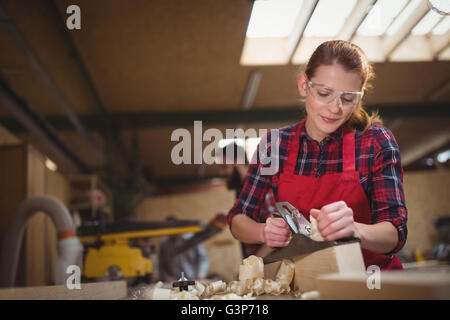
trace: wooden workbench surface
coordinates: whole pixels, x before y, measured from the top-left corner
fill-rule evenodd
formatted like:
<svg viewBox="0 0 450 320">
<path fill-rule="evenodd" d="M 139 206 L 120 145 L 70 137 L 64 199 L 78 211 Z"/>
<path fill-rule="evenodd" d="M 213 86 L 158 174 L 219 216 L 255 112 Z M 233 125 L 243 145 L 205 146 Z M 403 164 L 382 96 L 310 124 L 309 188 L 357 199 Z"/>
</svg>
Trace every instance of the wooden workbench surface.
<svg viewBox="0 0 450 320">
<path fill-rule="evenodd" d="M 126 281 L 111 281 L 109 282 L 87 283 L 81 283 L 81 288 L 69 290 L 66 285 L 28 287 L 8 288 L 0 289 L 0 300 L 114 300 L 123 298 L 127 296 L 127 286 Z"/>
</svg>

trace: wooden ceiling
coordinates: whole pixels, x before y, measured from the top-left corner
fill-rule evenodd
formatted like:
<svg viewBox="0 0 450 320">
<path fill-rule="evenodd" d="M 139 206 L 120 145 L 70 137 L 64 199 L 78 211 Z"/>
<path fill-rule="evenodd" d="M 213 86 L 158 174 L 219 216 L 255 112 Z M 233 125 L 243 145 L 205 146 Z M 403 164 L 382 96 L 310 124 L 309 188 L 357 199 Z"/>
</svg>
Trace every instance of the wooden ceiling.
<svg viewBox="0 0 450 320">
<path fill-rule="evenodd" d="M 250 71 L 261 70 L 262 78 L 252 109 L 293 107 L 300 105 L 295 80 L 299 65 L 252 67 L 241 66 L 239 62 L 252 6 L 251 0 L 134 0 L 130 1 L 116 0 L 50 0 L 32 1 L 2 0 L 0 3 L 34 53 L 77 115 L 102 115 L 97 96 L 108 114 L 167 112 L 176 120 L 178 112 L 240 110 Z M 430 104 L 430 95 L 447 86 L 450 80 L 450 61 L 434 61 L 407 63 L 375 63 L 376 78 L 373 83 L 374 88 L 365 97 L 366 104 L 376 106 L 403 104 Z M 7 80 L 16 94 L 24 98 L 35 111 L 43 116 L 64 116 L 63 112 L 4 29 L 0 27 L 0 71 Z M 142 162 L 153 170 L 156 177 L 194 177 L 200 175 L 212 176 L 216 174 L 215 166 L 200 169 L 196 166 L 174 166 L 170 160 L 170 151 L 176 142 L 170 142 L 170 134 L 177 126 L 166 126 L 122 130 L 118 137 L 129 153 L 133 136 L 137 137 Z M 450 126 L 450 118 L 429 118 L 419 121 L 398 116 L 403 122 L 388 121 L 387 125 L 395 123 L 394 134 L 398 135 L 400 148 L 413 149 L 420 131 L 445 133 Z M 92 169 L 98 169 L 101 165 L 91 154 L 83 139 L 73 131 L 59 131 L 58 137 Z M 70 30 L 65 29 L 66 9 L 72 3 L 81 8 L 81 30 Z M 251 123 L 251 127 L 277 128 L 290 122 Z M 450 90 L 446 89 L 432 103 L 450 103 Z M 22 132 L 19 136 L 45 149 L 38 139 Z M 99 134 L 91 132 L 100 147 L 105 148 L 104 140 Z M 7 111 L 0 107 L 0 119 L 11 117 Z M 219 125 L 219 129 L 232 128 L 237 122 Z"/>
</svg>

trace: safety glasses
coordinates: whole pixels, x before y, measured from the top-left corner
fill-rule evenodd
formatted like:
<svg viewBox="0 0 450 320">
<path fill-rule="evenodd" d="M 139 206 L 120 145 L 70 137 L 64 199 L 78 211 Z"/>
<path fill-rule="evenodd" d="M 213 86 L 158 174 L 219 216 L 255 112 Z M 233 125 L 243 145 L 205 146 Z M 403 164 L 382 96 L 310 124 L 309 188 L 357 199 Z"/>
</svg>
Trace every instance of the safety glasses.
<svg viewBox="0 0 450 320">
<path fill-rule="evenodd" d="M 342 107 L 350 108 L 358 104 L 361 100 L 364 94 L 364 91 L 338 91 L 331 88 L 327 86 L 315 83 L 311 81 L 308 81 L 308 86 L 314 98 L 319 102 L 326 104 L 330 103 L 335 100 L 339 95 L 340 99 Z"/>
</svg>

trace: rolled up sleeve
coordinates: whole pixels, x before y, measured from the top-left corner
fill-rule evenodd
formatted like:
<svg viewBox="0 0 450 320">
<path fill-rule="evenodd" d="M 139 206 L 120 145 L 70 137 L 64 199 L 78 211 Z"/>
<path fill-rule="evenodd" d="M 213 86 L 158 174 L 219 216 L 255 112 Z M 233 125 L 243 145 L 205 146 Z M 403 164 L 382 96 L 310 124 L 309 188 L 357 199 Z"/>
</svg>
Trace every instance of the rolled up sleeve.
<svg viewBox="0 0 450 320">
<path fill-rule="evenodd" d="M 259 144 L 248 170 L 244 185 L 238 198 L 228 213 L 227 220 L 229 227 L 231 228 L 232 219 L 239 214 L 244 214 L 250 218 L 258 222 L 265 220 L 261 215 L 261 211 L 260 209 L 265 200 L 266 193 L 270 190 L 271 184 L 271 176 L 263 174 L 261 170 L 267 166 L 267 165 L 260 161 L 259 155 L 264 153 L 259 151 L 264 147 L 265 154 L 270 154 L 270 132 L 260 140 L 264 143 Z"/>
<path fill-rule="evenodd" d="M 401 164 L 401 159 L 398 145 L 391 131 L 385 127 L 381 127 L 375 134 L 375 150 L 374 163 L 372 169 L 372 188 L 371 197 L 372 223 L 374 224 L 386 221 L 390 222 L 394 225 L 398 232 L 398 245 L 387 255 L 397 253 L 405 244 L 407 237 L 407 212 L 404 193 L 403 182 L 403 170 Z"/>
</svg>

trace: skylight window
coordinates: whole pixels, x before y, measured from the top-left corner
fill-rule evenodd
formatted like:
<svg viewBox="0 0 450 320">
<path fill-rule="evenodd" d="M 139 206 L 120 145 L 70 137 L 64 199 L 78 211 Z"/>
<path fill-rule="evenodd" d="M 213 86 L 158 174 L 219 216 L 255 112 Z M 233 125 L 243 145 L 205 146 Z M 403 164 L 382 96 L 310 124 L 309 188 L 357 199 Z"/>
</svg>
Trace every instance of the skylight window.
<svg viewBox="0 0 450 320">
<path fill-rule="evenodd" d="M 430 10 L 422 19 L 412 30 L 411 33 L 414 35 L 425 35 L 429 33 L 436 25 L 442 18 L 443 16 L 436 12 L 432 10 Z"/>
<path fill-rule="evenodd" d="M 435 35 L 443 35 L 447 33 L 449 31 L 450 27 L 450 17 L 448 16 L 447 16 L 432 30 L 432 34 Z"/>
<path fill-rule="evenodd" d="M 392 35 L 396 34 L 408 19 L 414 12 L 418 7 L 421 4 L 422 0 L 412 0 L 395 20 L 391 26 L 390 26 L 386 32 L 387 35 Z M 393 2 L 397 2 L 395 1 L 390 1 Z"/>
<path fill-rule="evenodd" d="M 279 38 L 288 37 L 291 33 L 294 27 L 296 19 L 302 5 L 303 0 L 282 0 L 284 1 L 276 0 L 260 0 L 254 2 L 253 8 L 250 19 L 246 35 L 250 38 Z"/>
<path fill-rule="evenodd" d="M 387 29 L 395 18 L 405 6 L 407 2 L 406 0 L 398 0 L 394 1 L 390 0 L 378 0 L 372 8 L 367 16 L 357 31 L 357 35 L 368 36 L 379 36 L 385 33 Z"/>
<path fill-rule="evenodd" d="M 342 0 L 338 1 L 334 0 L 320 0 L 304 32 L 304 36 L 311 37 L 333 37 L 337 35 L 342 28 L 347 18 L 350 14 L 356 3 L 356 0 Z"/>
</svg>

